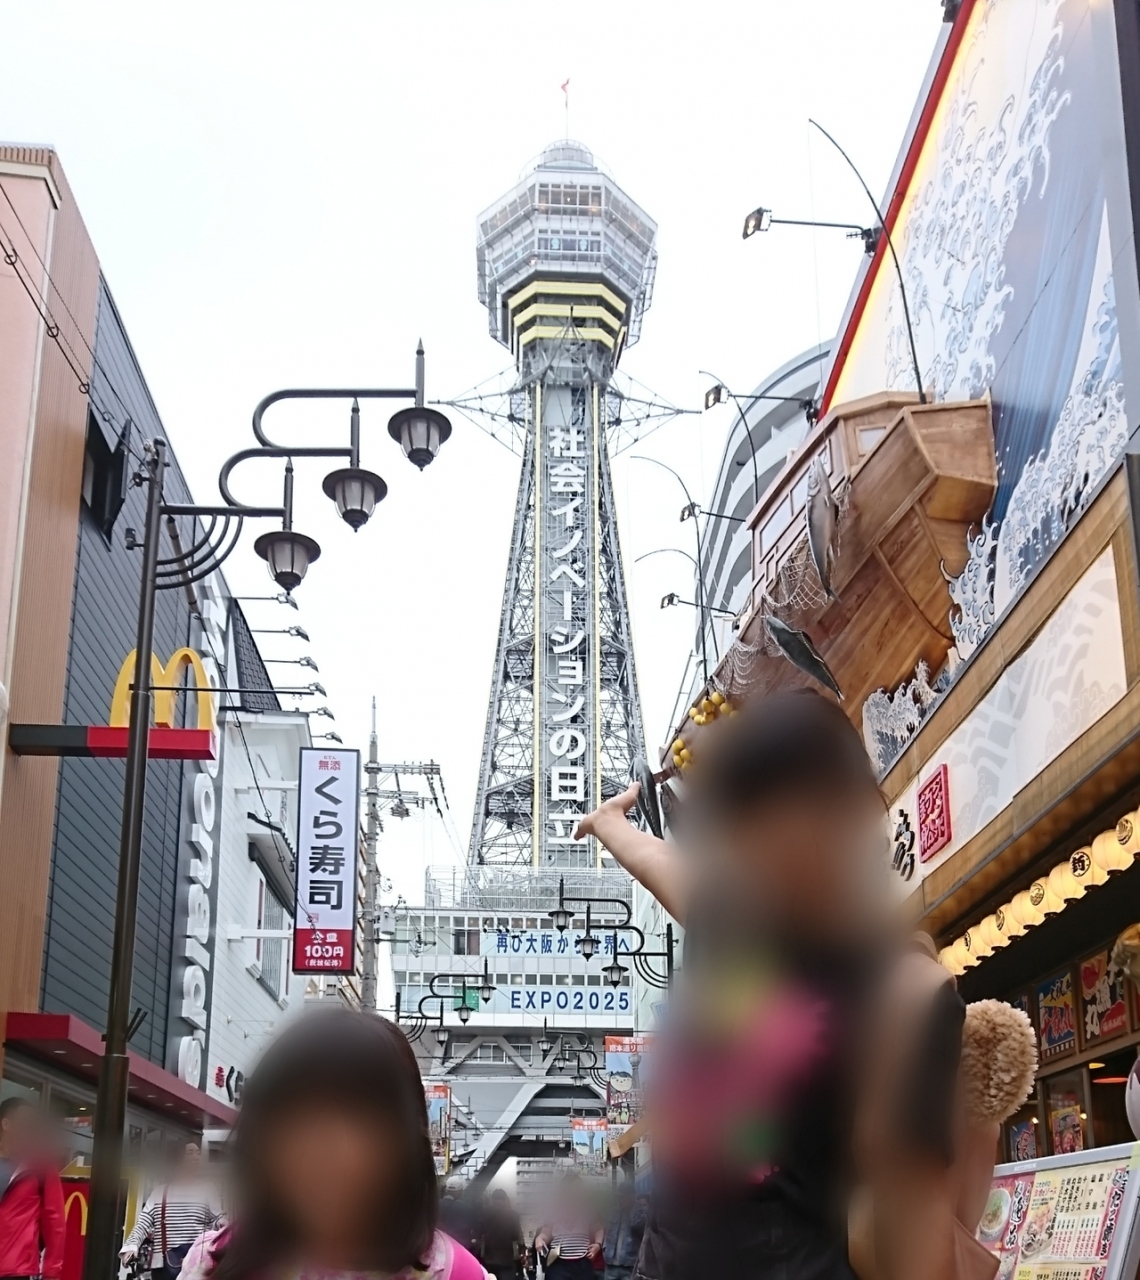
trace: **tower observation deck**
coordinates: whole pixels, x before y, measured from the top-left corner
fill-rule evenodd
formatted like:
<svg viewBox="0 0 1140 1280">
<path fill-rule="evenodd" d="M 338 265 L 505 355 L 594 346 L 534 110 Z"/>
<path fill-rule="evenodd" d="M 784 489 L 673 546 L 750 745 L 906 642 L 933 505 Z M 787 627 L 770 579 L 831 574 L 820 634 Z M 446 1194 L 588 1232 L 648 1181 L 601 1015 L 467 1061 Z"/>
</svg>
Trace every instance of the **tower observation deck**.
<svg viewBox="0 0 1140 1280">
<path fill-rule="evenodd" d="M 525 426 L 525 442 L 469 855 L 469 875 L 489 888 L 494 868 L 529 867 L 555 872 L 603 868 L 601 848 L 571 838 L 578 818 L 625 787 L 632 757 L 645 751 L 610 473 L 610 440 L 621 419 L 621 398 L 610 382 L 623 351 L 637 341 L 651 299 L 656 265 L 656 223 L 623 192 L 583 145 L 566 139 L 548 146 L 512 190 L 479 216 L 477 252 L 479 300 L 487 306 L 490 334 L 513 353 L 517 376 L 511 395 L 511 417 Z"/>
</svg>

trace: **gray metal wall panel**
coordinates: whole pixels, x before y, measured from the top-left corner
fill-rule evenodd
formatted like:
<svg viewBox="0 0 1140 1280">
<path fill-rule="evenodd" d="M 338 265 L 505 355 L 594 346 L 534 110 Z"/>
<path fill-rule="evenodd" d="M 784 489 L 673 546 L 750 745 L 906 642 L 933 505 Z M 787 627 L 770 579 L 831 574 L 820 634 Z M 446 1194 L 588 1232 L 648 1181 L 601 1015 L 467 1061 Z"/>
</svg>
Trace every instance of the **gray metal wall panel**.
<svg viewBox="0 0 1140 1280">
<path fill-rule="evenodd" d="M 41 1002 L 44 1011 L 71 1012 L 102 1031 L 107 1007 L 124 770 L 123 761 L 64 759 L 58 792 Z M 124 528 L 144 526 L 144 494 L 131 487 L 109 545 L 84 509 L 79 530 L 64 719 L 66 723 L 106 723 L 112 691 L 121 663 L 133 646 L 141 555 L 124 549 Z M 181 762 L 153 761 L 149 764 L 134 976 L 134 1002 L 149 1013 L 131 1048 L 158 1063 L 164 1061 L 183 770 Z M 101 287 L 95 346 L 100 367 L 93 376 L 97 399 L 118 417 L 118 424 L 101 424 L 105 434 L 114 440 L 127 414 L 134 420 L 136 452 L 141 438 L 163 433 L 161 423 L 105 283 Z M 163 660 L 190 637 L 188 604 L 180 591 L 160 592 L 155 623 L 155 650 Z M 191 498 L 176 463 L 168 470 L 167 492 L 174 501 Z"/>
</svg>

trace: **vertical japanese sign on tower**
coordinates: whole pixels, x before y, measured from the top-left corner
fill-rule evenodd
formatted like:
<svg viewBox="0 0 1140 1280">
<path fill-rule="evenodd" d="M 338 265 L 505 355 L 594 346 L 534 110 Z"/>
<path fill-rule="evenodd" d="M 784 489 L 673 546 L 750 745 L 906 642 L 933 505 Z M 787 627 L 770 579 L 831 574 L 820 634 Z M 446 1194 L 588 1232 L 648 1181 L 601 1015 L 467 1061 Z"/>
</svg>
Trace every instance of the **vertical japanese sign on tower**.
<svg viewBox="0 0 1140 1280">
<path fill-rule="evenodd" d="M 302 749 L 300 757 L 295 917 L 294 922 L 293 973 L 353 973 L 355 965 L 359 811 L 359 752 L 351 750 Z"/>
<path fill-rule="evenodd" d="M 538 819 L 534 861 L 570 865 L 593 862 L 597 852 L 572 838 L 578 820 L 596 806 L 596 683 L 594 667 L 596 603 L 595 539 L 596 433 L 588 386 L 548 385 L 537 392 L 539 460 L 538 621 L 536 632 L 538 683 Z"/>
</svg>

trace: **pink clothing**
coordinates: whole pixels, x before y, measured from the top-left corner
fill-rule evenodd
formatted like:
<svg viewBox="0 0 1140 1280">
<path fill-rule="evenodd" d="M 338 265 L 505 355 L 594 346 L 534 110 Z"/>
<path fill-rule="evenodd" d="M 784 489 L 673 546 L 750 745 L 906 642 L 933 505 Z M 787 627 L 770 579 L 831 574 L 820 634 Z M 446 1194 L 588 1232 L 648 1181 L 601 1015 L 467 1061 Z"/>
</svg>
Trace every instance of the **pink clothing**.
<svg viewBox="0 0 1140 1280">
<path fill-rule="evenodd" d="M 426 1270 L 405 1268 L 391 1280 L 489 1280 L 488 1274 L 469 1252 L 443 1233 L 437 1230 L 428 1254 Z M 220 1237 L 229 1235 L 229 1228 L 202 1233 L 190 1248 L 180 1273 L 180 1280 L 208 1280 L 213 1270 L 213 1247 Z M 378 1280 L 378 1272 L 343 1272 L 297 1267 L 282 1271 L 276 1280 Z"/>
</svg>

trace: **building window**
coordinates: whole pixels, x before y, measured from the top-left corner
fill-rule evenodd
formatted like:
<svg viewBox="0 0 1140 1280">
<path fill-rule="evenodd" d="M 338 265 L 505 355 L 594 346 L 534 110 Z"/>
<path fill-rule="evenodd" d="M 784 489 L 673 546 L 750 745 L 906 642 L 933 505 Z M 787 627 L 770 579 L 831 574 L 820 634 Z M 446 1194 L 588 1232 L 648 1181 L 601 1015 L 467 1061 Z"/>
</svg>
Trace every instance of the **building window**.
<svg viewBox="0 0 1140 1280">
<path fill-rule="evenodd" d="M 479 929 L 464 929 L 458 928 L 453 931 L 454 955 L 480 955 L 481 934 Z"/>
<path fill-rule="evenodd" d="M 279 1000 L 286 989 L 287 978 L 285 962 L 285 939 L 280 937 L 259 938 L 257 940 L 256 953 L 260 968 L 259 981 L 274 998 Z M 286 909 L 264 880 L 259 880 L 257 930 L 285 930 Z"/>
</svg>

